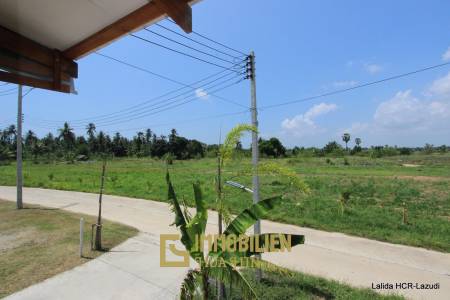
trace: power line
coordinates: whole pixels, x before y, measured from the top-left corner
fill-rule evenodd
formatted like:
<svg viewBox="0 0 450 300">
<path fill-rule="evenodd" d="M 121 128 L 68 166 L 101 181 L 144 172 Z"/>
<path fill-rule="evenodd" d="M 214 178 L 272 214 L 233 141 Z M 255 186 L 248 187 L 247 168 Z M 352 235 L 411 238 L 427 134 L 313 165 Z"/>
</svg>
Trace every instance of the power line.
<svg viewBox="0 0 450 300">
<path fill-rule="evenodd" d="M 276 104 L 263 106 L 259 109 L 266 109 L 278 107 L 297 103 L 304 102 L 316 99 L 333 95 L 343 93 L 365 87 L 378 84 L 389 81 L 405 77 L 416 74 L 422 72 L 438 68 L 445 66 L 450 65 L 450 62 L 447 62 L 423 68 L 413 71 L 389 77 L 383 79 L 370 82 L 343 89 L 333 91 L 322 94 L 307 97 L 296 100 L 288 101 Z"/>
<path fill-rule="evenodd" d="M 0 95 L 3 95 L 1 94 L 6 93 L 17 90 L 17 87 L 12 88 L 7 90 L 0 91 Z"/>
<path fill-rule="evenodd" d="M 184 84 L 178 81 L 168 77 L 154 72 L 144 68 L 134 65 L 118 59 L 99 52 L 93 52 L 98 55 L 117 62 L 127 66 L 152 75 L 171 82 L 175 83 L 179 85 L 184 85 Z"/>
<path fill-rule="evenodd" d="M 238 63 L 224 70 L 215 73 L 189 84 L 186 84 L 163 75 L 154 72 L 144 68 L 137 66 L 116 58 L 97 52 L 93 52 L 100 56 L 105 58 L 138 70 L 164 79 L 182 86 L 183 87 L 167 92 L 162 95 L 155 97 L 143 102 L 132 106 L 128 108 L 124 109 L 111 113 L 95 116 L 91 118 L 86 118 L 71 120 L 68 122 L 74 122 L 78 123 L 84 121 L 89 122 L 87 121 L 98 119 L 103 119 L 107 117 L 117 115 L 123 112 L 125 112 L 139 108 L 146 104 L 182 90 L 188 88 L 192 91 L 201 87 L 196 85 L 209 79 L 219 75 L 227 71 L 233 70 L 235 68 L 242 68 L 241 64 L 245 61 L 243 61 Z M 223 101 L 245 108 L 249 108 L 248 107 L 237 102 L 228 99 L 210 92 L 208 94 Z M 48 124 L 49 123 L 60 123 L 65 121 L 49 120 L 45 120 L 44 118 L 43 122 Z M 230 73 L 226 75 L 230 75 Z"/>
<path fill-rule="evenodd" d="M 23 98 L 28 95 L 31 91 L 35 89 L 36 88 L 32 87 L 21 97 Z"/>
<path fill-rule="evenodd" d="M 147 128 L 151 128 L 164 126 L 182 124 L 187 123 L 191 123 L 204 120 L 211 119 L 215 119 L 217 118 L 231 116 L 244 114 L 249 112 L 247 109 L 243 111 L 226 113 L 207 116 L 192 119 L 182 120 L 174 122 L 163 123 L 147 125 L 139 127 L 130 128 L 114 130 L 106 131 L 107 133 L 120 132 L 134 131 L 139 130 L 143 130 Z"/>
<path fill-rule="evenodd" d="M 173 30 L 158 23 L 156 23 L 152 25 L 154 25 L 164 29 L 175 34 L 191 41 L 195 43 L 203 46 L 207 48 L 215 51 L 222 54 L 230 57 L 234 59 L 239 59 L 239 57 L 231 55 L 232 54 L 227 53 L 216 48 L 210 46 L 204 43 L 198 41 L 187 36 L 177 32 Z"/>
<path fill-rule="evenodd" d="M 134 37 L 143 41 L 157 46 L 176 53 L 186 56 L 199 61 L 225 69 L 227 69 L 227 67 L 217 64 L 195 56 L 189 54 L 169 47 L 155 42 L 145 38 L 138 36 L 134 34 L 130 34 L 130 36 Z"/>
<path fill-rule="evenodd" d="M 112 118 L 114 119 L 121 118 L 131 115 L 137 112 L 141 112 L 145 109 L 148 109 L 155 106 L 177 98 L 184 95 L 189 94 L 193 92 L 199 88 L 205 88 L 211 84 L 229 76 L 230 75 L 234 75 L 234 76 L 220 83 L 227 82 L 237 77 L 234 73 L 228 73 L 207 82 L 199 86 L 183 92 L 174 96 L 160 100 L 161 101 L 153 102 L 156 100 L 163 98 L 163 97 L 173 93 L 174 91 L 172 91 L 158 97 L 151 99 L 140 104 L 135 105 L 132 107 L 124 110 L 99 117 L 87 118 L 75 120 L 69 120 L 70 123 L 75 125 L 89 121 L 90 122 L 105 122 Z M 51 123 L 60 123 L 65 121 L 57 121 L 43 120 L 44 122 Z M 176 91 L 181 90 L 186 88 L 183 88 L 175 90 Z M 219 73 L 223 73 L 223 71 Z M 205 80 L 201 80 L 200 82 Z"/>
<path fill-rule="evenodd" d="M 186 96 L 186 97 L 166 103 L 157 107 L 151 108 L 124 118 L 125 117 L 119 117 L 115 119 L 104 122 L 100 122 L 95 125 L 104 126 L 108 126 L 122 123 L 131 121 L 152 115 L 174 108 L 178 107 L 185 104 L 192 102 L 198 99 L 198 97 L 194 95 L 191 99 L 190 96 Z M 216 92 L 225 89 L 241 82 L 243 79 L 232 83 L 223 87 L 217 89 L 212 92 Z M 231 80 L 229 79 L 212 86 L 211 89 L 219 86 Z M 182 102 L 179 101 L 186 99 L 188 99 Z M 235 79 L 234 77 L 230 79 Z"/>
<path fill-rule="evenodd" d="M 196 96 L 189 98 L 189 96 L 165 104 L 154 108 L 137 113 L 131 116 L 128 116 L 125 120 L 123 117 L 119 117 L 113 120 L 110 120 L 103 123 L 101 122 L 95 125 L 100 126 L 109 126 L 127 122 L 143 118 L 148 116 L 157 114 L 168 110 L 173 109 L 186 104 L 194 101 L 199 98 Z M 244 80 L 242 77 L 241 79 L 225 86 L 218 88 L 212 92 L 218 92 L 225 89 L 237 84 Z M 217 87 L 231 80 L 229 79 L 221 82 L 211 87 L 212 88 Z M 78 129 L 84 128 L 84 126 L 73 126 L 73 128 Z M 56 125 L 49 127 L 40 127 L 42 128 L 53 129 Z M 181 102 L 178 101 L 186 99 L 188 100 Z M 234 77 L 230 79 L 235 79 Z"/>
<path fill-rule="evenodd" d="M 225 48 L 236 52 L 242 55 L 247 56 L 247 54 L 243 53 L 243 52 L 228 46 L 224 44 L 214 40 L 213 39 L 208 37 L 193 30 L 192 33 L 205 39 L 209 41 L 219 45 Z M 168 18 L 166 19 L 174 24 L 176 24 L 174 21 Z"/>
<path fill-rule="evenodd" d="M 17 88 L 11 89 L 13 91 L 8 93 L 2 94 L 0 94 L 0 96 L 4 96 L 15 95 L 18 93 L 14 90 L 18 89 Z M 24 94 L 22 97 L 24 97 L 31 92 L 31 90 L 35 89 L 33 88 L 35 87 L 31 88 L 25 93 Z"/>
<path fill-rule="evenodd" d="M 152 30 L 145 28 L 143 29 L 153 34 L 160 37 L 182 46 L 192 50 L 196 51 L 200 53 L 214 58 L 230 64 L 234 64 L 234 62 L 227 60 L 212 54 L 206 52 L 195 48 L 177 41 L 173 39 L 167 37 Z"/>
</svg>

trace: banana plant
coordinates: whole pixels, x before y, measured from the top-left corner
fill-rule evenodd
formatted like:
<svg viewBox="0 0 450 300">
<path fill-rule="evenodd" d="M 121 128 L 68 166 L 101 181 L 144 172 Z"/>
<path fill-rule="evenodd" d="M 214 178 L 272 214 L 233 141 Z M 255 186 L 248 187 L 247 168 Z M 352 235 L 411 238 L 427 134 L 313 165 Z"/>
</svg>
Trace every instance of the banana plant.
<svg viewBox="0 0 450 300">
<path fill-rule="evenodd" d="M 232 285 L 239 288 L 244 299 L 258 299 L 257 295 L 252 287 L 239 270 L 249 265 L 242 265 L 243 257 L 252 262 L 250 265 L 259 268 L 272 271 L 277 270 L 277 266 L 260 260 L 254 259 L 255 249 L 246 251 L 228 251 L 224 245 L 216 241 L 217 245 L 212 247 L 206 252 L 204 248 L 196 246 L 196 237 L 205 235 L 208 214 L 199 183 L 193 184 L 195 206 L 196 212 L 192 217 L 178 199 L 167 170 L 166 177 L 168 188 L 168 198 L 175 216 L 174 225 L 180 230 L 182 243 L 188 252 L 191 258 L 197 262 L 198 266 L 188 272 L 182 284 L 180 294 L 182 300 L 200 299 L 210 299 L 210 279 L 214 279 L 222 283 Z M 239 236 L 245 235 L 246 231 L 258 220 L 266 216 L 277 202 L 281 200 L 281 196 L 275 196 L 261 201 L 249 207 L 236 216 L 228 225 L 223 233 L 225 237 L 230 235 Z M 304 243 L 304 235 L 290 235 L 291 247 Z M 263 246 L 264 242 L 271 233 L 267 233 L 258 236 L 252 235 L 248 238 L 263 242 L 259 246 Z M 280 245 L 276 246 L 271 249 L 279 249 Z"/>
</svg>

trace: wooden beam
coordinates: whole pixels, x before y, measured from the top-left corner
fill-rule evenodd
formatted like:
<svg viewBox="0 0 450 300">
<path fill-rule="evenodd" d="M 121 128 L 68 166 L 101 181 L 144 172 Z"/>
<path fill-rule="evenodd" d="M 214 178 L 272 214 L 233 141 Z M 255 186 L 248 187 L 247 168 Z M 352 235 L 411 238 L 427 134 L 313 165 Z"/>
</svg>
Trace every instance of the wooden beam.
<svg viewBox="0 0 450 300">
<path fill-rule="evenodd" d="M 157 5 L 159 6 L 187 33 L 192 33 L 192 10 L 190 6 L 187 2 L 183 1 L 175 0 L 154 0 Z"/>
<path fill-rule="evenodd" d="M 25 85 L 30 86 L 37 88 L 41 88 L 51 90 L 68 93 L 70 93 L 70 86 L 66 84 L 62 84 L 59 90 L 55 90 L 53 81 L 47 81 L 22 75 L 11 73 L 0 71 L 0 81 L 3 81 L 12 83 Z"/>
<path fill-rule="evenodd" d="M 71 80 L 78 77 L 78 64 L 67 58 L 58 50 L 54 49 L 50 49 L 6 28 L 0 26 L 0 68 L 8 72 L 1 72 L 0 80 L 13 83 L 57 91 L 69 93 Z"/>
<path fill-rule="evenodd" d="M 167 15 L 171 16 L 183 29 L 192 30 L 192 20 L 190 7 L 188 3 L 198 2 L 195 0 L 152 0 L 152 1 L 127 15 L 87 38 L 82 41 L 63 51 L 63 55 L 70 59 L 76 60 L 106 45 L 119 38 L 143 27 L 152 22 L 154 22 Z"/>
<path fill-rule="evenodd" d="M 29 74 L 37 77 L 48 78 L 48 80 L 51 80 L 53 76 L 53 69 L 47 66 L 25 58 L 7 51 L 0 49 L 0 66 L 6 69 Z M 69 82 L 71 78 L 67 73 L 61 72 L 61 80 Z"/>
<path fill-rule="evenodd" d="M 54 51 L 59 51 L 57 50 L 50 49 L 35 42 L 19 34 L 0 26 L 0 49 L 2 48 L 47 66 L 53 68 L 54 62 Z M 76 63 L 63 56 L 61 58 L 61 69 L 72 77 L 77 79 L 78 73 L 78 67 Z"/>
</svg>

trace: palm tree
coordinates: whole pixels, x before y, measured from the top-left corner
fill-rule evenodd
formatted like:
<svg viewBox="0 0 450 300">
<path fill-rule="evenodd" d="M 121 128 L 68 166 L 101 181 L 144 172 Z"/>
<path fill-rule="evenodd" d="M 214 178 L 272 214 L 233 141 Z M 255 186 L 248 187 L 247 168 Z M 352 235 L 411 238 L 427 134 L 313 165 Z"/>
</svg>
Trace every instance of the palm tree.
<svg viewBox="0 0 450 300">
<path fill-rule="evenodd" d="M 346 151 L 348 151 L 348 147 L 347 145 L 351 138 L 350 134 L 348 133 L 344 133 L 342 136 L 342 140 L 345 142 L 346 146 Z"/>
<path fill-rule="evenodd" d="M 362 142 L 361 138 L 355 138 L 355 144 L 359 147 Z"/>
<path fill-rule="evenodd" d="M 89 138 L 93 139 L 95 137 L 96 127 L 94 123 L 89 123 L 86 127 L 86 132 Z"/>
<path fill-rule="evenodd" d="M 269 270 L 277 270 L 277 266 L 252 258 L 257 254 L 254 250 L 242 251 L 225 251 L 226 246 L 220 243 L 214 244 L 206 254 L 203 248 L 195 245 L 197 238 L 205 235 L 208 213 L 202 195 L 199 182 L 193 184 L 196 213 L 194 217 L 190 215 L 186 207 L 182 208 L 176 195 L 167 170 L 166 179 L 168 186 L 168 196 L 172 209 L 175 214 L 175 224 L 181 232 L 181 241 L 191 257 L 198 263 L 198 267 L 189 271 L 184 280 L 181 287 L 181 299 L 195 299 L 200 295 L 205 300 L 209 299 L 209 279 L 214 278 L 219 282 L 233 284 L 241 290 L 244 299 L 257 299 L 257 295 L 246 279 L 242 275 L 239 268 L 248 267 L 248 263 L 242 264 L 245 260 L 252 261 L 250 265 Z M 281 200 L 281 196 L 276 196 L 261 201 L 242 211 L 236 218 L 231 221 L 223 233 L 225 238 L 231 235 L 238 237 L 243 236 L 250 227 L 258 220 L 267 215 L 277 202 Z M 260 244 L 273 234 L 254 235 L 247 237 L 252 241 Z M 290 235 L 292 247 L 304 243 L 304 235 Z M 277 250 L 282 245 L 273 245 Z M 288 234 L 280 234 L 286 237 Z"/>
<path fill-rule="evenodd" d="M 65 122 L 62 129 L 61 127 L 59 130 L 59 139 L 61 139 L 65 145 L 66 149 L 72 149 L 74 146 L 76 138 L 72 128 L 71 128 L 67 122 Z"/>
<path fill-rule="evenodd" d="M 7 141 L 10 145 L 14 140 L 15 142 L 16 136 L 16 129 L 15 125 L 10 125 L 5 131 L 5 133 L 4 133 L 7 138 Z"/>
</svg>

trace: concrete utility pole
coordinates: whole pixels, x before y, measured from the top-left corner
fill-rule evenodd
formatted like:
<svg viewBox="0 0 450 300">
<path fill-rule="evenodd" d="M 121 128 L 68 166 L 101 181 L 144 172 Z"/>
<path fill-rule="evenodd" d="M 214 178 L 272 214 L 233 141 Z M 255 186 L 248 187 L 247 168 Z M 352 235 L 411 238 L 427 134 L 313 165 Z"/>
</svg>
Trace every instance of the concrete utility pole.
<svg viewBox="0 0 450 300">
<path fill-rule="evenodd" d="M 259 155 L 258 138 L 258 132 L 254 131 L 252 134 L 252 156 L 253 176 L 252 181 L 253 199 L 253 203 L 259 203 L 259 187 L 258 164 Z M 250 70 L 250 74 L 249 74 L 251 86 L 251 113 L 252 125 L 258 130 L 257 110 L 256 91 L 255 55 L 252 50 L 249 56 Z M 254 234 L 257 235 L 261 234 L 261 224 L 259 219 L 254 226 Z M 259 268 L 256 273 L 257 280 L 261 279 L 261 271 Z M 262 255 L 256 255 L 257 258 L 260 259 Z"/>
<path fill-rule="evenodd" d="M 23 181 L 22 166 L 22 101 L 23 97 L 22 92 L 22 85 L 18 85 L 18 108 L 17 121 L 16 144 L 16 164 L 17 162 L 16 170 L 17 172 L 16 177 L 17 199 L 16 201 L 17 209 L 23 209 L 22 192 Z"/>
</svg>

